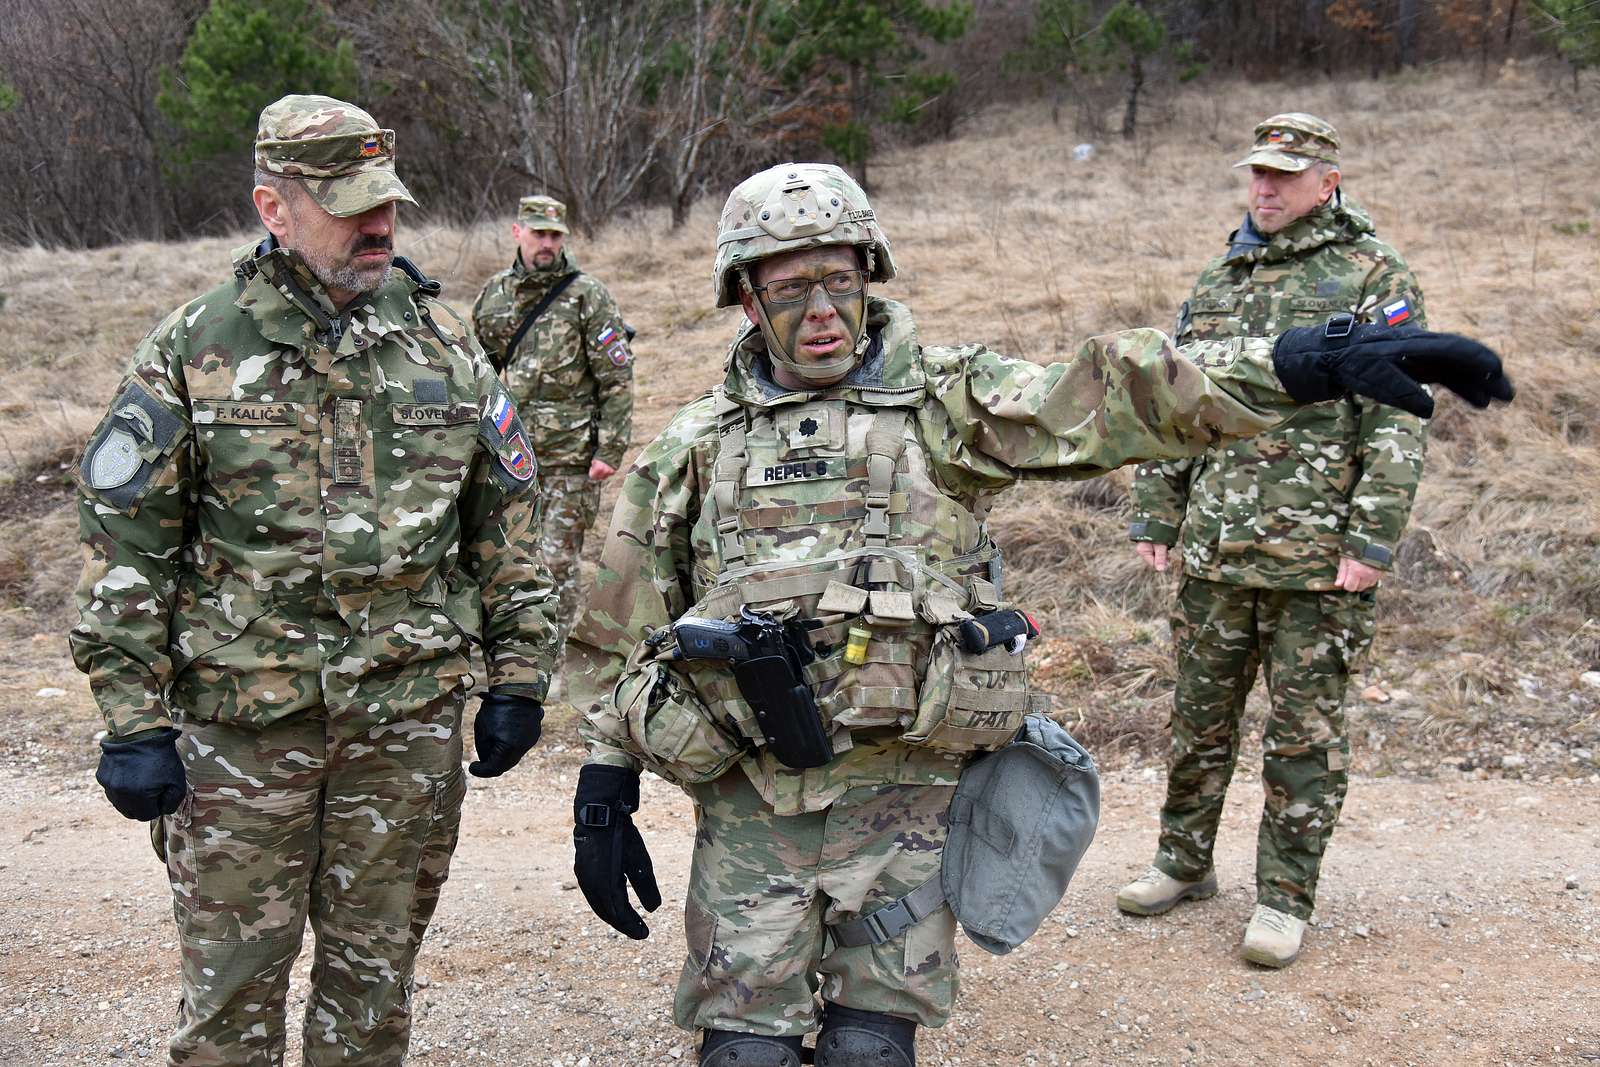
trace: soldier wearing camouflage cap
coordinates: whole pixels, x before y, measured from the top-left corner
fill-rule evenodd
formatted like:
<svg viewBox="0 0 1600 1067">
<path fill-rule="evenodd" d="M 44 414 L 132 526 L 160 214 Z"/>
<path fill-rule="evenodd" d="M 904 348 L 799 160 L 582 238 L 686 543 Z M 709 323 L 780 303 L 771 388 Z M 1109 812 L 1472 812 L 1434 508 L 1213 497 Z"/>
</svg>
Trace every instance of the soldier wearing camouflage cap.
<svg viewBox="0 0 1600 1067">
<path fill-rule="evenodd" d="M 478 297 L 471 315 L 476 336 L 510 388 L 531 429 L 533 447 L 540 463 L 542 492 L 541 549 L 559 589 L 561 632 L 567 632 L 581 605 L 581 555 L 586 533 L 597 517 L 601 483 L 619 467 L 631 440 L 633 361 L 629 345 L 632 333 L 603 282 L 580 269 L 567 241 L 567 206 L 548 195 L 523 197 L 511 230 L 517 251 L 512 265 L 491 278 Z"/>
<path fill-rule="evenodd" d="M 977 650 L 958 638 L 961 623 L 1015 606 L 984 519 L 996 494 L 1024 479 L 1083 479 L 1141 459 L 1182 457 L 1269 428 L 1307 402 L 1356 386 L 1425 401 L 1414 381 L 1394 376 L 1397 352 L 1455 379 L 1464 360 L 1479 401 L 1507 392 L 1492 353 L 1460 338 L 1397 339 L 1384 330 L 1334 345 L 1314 330 L 1280 339 L 1198 341 L 1179 349 L 1157 330 L 1136 330 L 1088 341 L 1071 360 L 1046 366 L 1006 357 L 978 345 L 923 346 L 908 308 L 870 292 L 897 275 L 887 233 L 857 182 L 833 165 L 787 164 L 758 173 L 735 188 L 721 216 L 714 272 L 715 304 L 745 311 L 717 388 L 681 409 L 628 472 L 603 550 L 591 607 L 568 643 L 567 672 L 590 751 L 574 797 L 576 877 L 596 915 L 632 938 L 649 934 L 627 897 L 630 882 L 647 911 L 661 903 L 646 845 L 631 820 L 646 767 L 685 788 L 698 822 L 684 920 L 689 949 L 677 988 L 675 1021 L 703 1033 L 699 1062 L 712 1067 L 781 1067 L 800 1063 L 802 1035 L 820 1026 L 814 1061 L 822 1067 L 913 1065 L 915 1027 L 944 1024 L 958 991 L 953 918 L 938 880 L 954 785 L 973 756 L 1009 742 L 1035 704 L 1019 641 Z M 753 656 L 740 644 L 755 633 L 785 650 Z"/>
<path fill-rule="evenodd" d="M 287 96 L 261 112 L 253 201 L 268 237 L 236 251 L 228 280 L 173 312 L 143 342 L 77 467 L 85 561 L 71 646 L 107 720 L 98 779 L 122 815 L 152 822 L 152 841 L 168 868 L 180 938 L 183 995 L 169 1063 L 268 1066 L 283 1063 L 287 985 L 308 918 L 317 939 L 302 1041 L 306 1065 L 400 1064 L 408 1046 L 413 961 L 445 880 L 461 817 L 462 705 L 474 682 L 470 645 L 482 644 L 490 687 L 475 718 L 476 776 L 504 774 L 537 740 L 556 634 L 554 589 L 534 543 L 537 489 L 531 448 L 513 403 L 456 316 L 437 300 L 440 287 L 393 251 L 397 202 L 412 202 L 394 169 L 394 136 L 358 107 L 325 97 Z"/>
<path fill-rule="evenodd" d="M 1245 958 L 1272 967 L 1293 962 L 1313 908 L 1320 866 L 1346 791 L 1349 745 L 1342 706 L 1351 667 L 1369 647 L 1374 633 L 1374 587 L 1392 564 L 1422 473 L 1425 423 L 1410 412 L 1357 395 L 1304 409 L 1288 422 L 1250 440 L 1221 443 L 1201 457 L 1148 464 L 1136 472 L 1132 536 L 1143 559 L 1163 571 L 1182 531 L 1183 570 L 1172 627 L 1179 660 L 1167 797 L 1155 864 L 1116 898 L 1123 911 L 1150 915 L 1217 892 L 1211 854 L 1237 749 L 1239 720 L 1259 666 L 1264 662 L 1272 709 L 1265 727 L 1263 773 L 1266 795 L 1256 863 L 1258 905 L 1244 934 Z M 1204 269 L 1178 317 L 1177 341 L 1221 341 L 1313 325 L 1340 314 L 1352 322 L 1423 326 L 1423 294 L 1401 256 L 1378 239 L 1366 211 L 1340 188 L 1338 131 L 1316 116 L 1289 112 L 1258 124 L 1253 148 L 1235 167 L 1249 168 L 1248 213 L 1223 254 Z"/>
</svg>

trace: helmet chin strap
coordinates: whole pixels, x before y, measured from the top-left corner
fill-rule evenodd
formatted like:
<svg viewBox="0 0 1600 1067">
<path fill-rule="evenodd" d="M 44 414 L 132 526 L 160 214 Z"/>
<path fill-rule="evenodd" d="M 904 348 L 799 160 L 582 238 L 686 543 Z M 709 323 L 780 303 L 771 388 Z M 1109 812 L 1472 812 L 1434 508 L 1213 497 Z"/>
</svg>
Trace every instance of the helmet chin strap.
<svg viewBox="0 0 1600 1067">
<path fill-rule="evenodd" d="M 806 383 L 820 386 L 832 384 L 850 371 L 867 349 L 869 342 L 866 332 L 866 314 L 862 315 L 851 348 L 841 355 L 824 361 L 804 363 L 798 362 L 776 335 L 759 294 L 755 292 L 746 268 L 740 268 L 739 275 L 741 286 L 752 295 L 758 325 L 766 342 L 769 356 L 773 362 Z M 859 296 L 865 301 L 865 286 Z"/>
</svg>

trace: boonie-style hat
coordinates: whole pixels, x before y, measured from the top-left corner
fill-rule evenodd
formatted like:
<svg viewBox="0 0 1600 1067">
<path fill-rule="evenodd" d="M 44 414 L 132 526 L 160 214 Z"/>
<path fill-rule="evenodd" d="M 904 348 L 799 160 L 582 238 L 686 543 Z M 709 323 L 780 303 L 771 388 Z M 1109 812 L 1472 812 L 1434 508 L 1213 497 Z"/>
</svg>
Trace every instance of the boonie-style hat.
<svg viewBox="0 0 1600 1067">
<path fill-rule="evenodd" d="M 1338 165 L 1340 144 L 1336 129 L 1324 120 L 1306 113 L 1285 113 L 1272 116 L 1257 125 L 1254 132 L 1255 138 L 1251 152 L 1234 167 L 1260 166 L 1292 173 L 1303 171 L 1319 161 Z"/>
<path fill-rule="evenodd" d="M 268 173 L 299 180 L 315 202 L 330 214 L 340 218 L 356 215 L 391 201 L 416 202 L 395 173 L 395 131 L 380 128 L 368 112 L 351 104 L 321 95 L 288 95 L 262 110 L 255 145 L 255 166 Z"/>
<path fill-rule="evenodd" d="M 526 196 L 519 200 L 517 221 L 527 229 L 552 231 L 564 233 L 570 233 L 566 220 L 567 208 L 565 204 L 550 196 Z"/>
</svg>

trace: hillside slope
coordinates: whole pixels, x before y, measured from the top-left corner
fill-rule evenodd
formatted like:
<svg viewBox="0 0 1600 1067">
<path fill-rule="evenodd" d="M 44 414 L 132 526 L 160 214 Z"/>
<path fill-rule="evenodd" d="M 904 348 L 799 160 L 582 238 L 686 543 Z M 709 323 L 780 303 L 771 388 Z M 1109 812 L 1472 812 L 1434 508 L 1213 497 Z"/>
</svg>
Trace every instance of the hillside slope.
<svg viewBox="0 0 1600 1067">
<path fill-rule="evenodd" d="M 1134 325 L 1168 326 L 1194 275 L 1242 215 L 1242 178 L 1229 168 L 1259 117 L 1285 109 L 1312 110 L 1336 122 L 1346 142 L 1346 188 L 1361 199 L 1422 280 L 1433 327 L 1470 333 L 1500 348 L 1522 391 L 1513 408 L 1479 415 L 1447 397 L 1433 426 L 1427 472 L 1396 576 L 1382 590 L 1382 633 L 1362 684 L 1372 698 L 1357 710 L 1358 761 L 1385 772 L 1392 756 L 1423 772 L 1445 758 L 1455 767 L 1499 766 L 1509 748 L 1556 772 L 1589 774 L 1600 725 L 1600 690 L 1579 680 L 1600 665 L 1600 384 L 1593 367 L 1600 336 L 1596 174 L 1600 143 L 1577 132 L 1593 122 L 1527 74 L 1483 85 L 1465 72 L 1352 84 L 1206 86 L 1179 98 L 1173 123 L 1132 144 L 1103 143 L 1090 163 L 1073 162 L 1071 131 L 1051 128 L 1043 106 L 985 114 L 959 140 L 892 155 L 876 166 L 875 203 L 894 244 L 902 275 L 881 291 L 914 307 L 925 340 L 974 340 L 1039 362 L 1068 357 L 1084 336 Z M 241 237 L 169 245 L 131 244 L 93 252 L 9 251 L 0 261 L 0 371 L 9 387 L 0 402 L 0 628 L 14 685 L 32 677 L 71 678 L 61 645 L 78 561 L 64 468 L 98 417 L 134 344 L 174 305 L 216 283 Z M 1070 486 L 1032 486 L 1012 494 L 995 513 L 995 532 L 1008 551 L 1014 591 L 1048 624 L 1039 677 L 1060 694 L 1067 719 L 1105 751 L 1158 740 L 1172 671 L 1164 621 L 1172 581 L 1143 572 L 1122 536 L 1126 475 Z M 658 211 L 616 220 L 596 241 L 573 240 L 581 264 L 605 280 L 638 330 L 638 441 L 649 439 L 675 407 L 711 385 L 736 315 L 710 310 L 709 270 L 717 203 L 704 202 L 678 234 Z M 439 228 L 405 217 L 398 247 L 445 283 L 446 298 L 465 311 L 483 280 L 509 256 L 506 217 L 469 229 Z M 37 720 L 85 740 L 94 720 L 75 682 L 66 682 L 82 715 L 67 727 L 45 710 Z"/>
</svg>

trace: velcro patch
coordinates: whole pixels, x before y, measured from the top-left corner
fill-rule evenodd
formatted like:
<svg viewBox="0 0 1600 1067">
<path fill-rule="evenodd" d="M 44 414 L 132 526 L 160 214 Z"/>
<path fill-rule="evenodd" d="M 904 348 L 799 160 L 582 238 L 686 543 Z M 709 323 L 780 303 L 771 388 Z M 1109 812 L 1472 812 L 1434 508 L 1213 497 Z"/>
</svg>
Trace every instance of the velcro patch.
<svg viewBox="0 0 1600 1067">
<path fill-rule="evenodd" d="M 497 450 L 497 457 L 503 469 L 519 482 L 529 482 L 534 476 L 536 469 L 533 452 L 520 428 L 510 434 Z"/>
<path fill-rule="evenodd" d="M 100 500 L 126 514 L 133 514 L 143 494 L 157 472 L 157 462 L 167 456 L 186 431 L 183 421 L 165 404 L 154 396 L 136 379 L 130 379 L 113 402 L 107 415 L 92 434 L 79 465 L 79 476 L 85 488 L 95 493 Z"/>
<path fill-rule="evenodd" d="M 515 409 L 509 397 L 503 393 L 498 393 L 489 408 L 488 421 L 496 433 L 502 438 L 506 436 L 516 419 Z"/>
<path fill-rule="evenodd" d="M 298 425 L 301 407 L 298 403 L 282 401 L 239 401 L 195 398 L 191 400 L 192 421 L 197 425 L 289 426 Z"/>
<path fill-rule="evenodd" d="M 817 459 L 811 460 L 749 467 L 745 481 L 746 486 L 761 486 L 798 481 L 847 477 L 847 464 L 840 460 Z"/>
<path fill-rule="evenodd" d="M 401 426 L 428 426 L 453 425 L 473 422 L 478 418 L 475 404 L 417 403 L 413 404 L 399 404 L 391 406 L 391 412 L 394 423 Z"/>
<path fill-rule="evenodd" d="M 438 378 L 421 378 L 413 382 L 412 389 L 416 403 L 433 405 L 446 403 L 448 399 L 447 387 L 444 379 Z"/>
<path fill-rule="evenodd" d="M 631 353 L 624 343 L 619 338 L 606 349 L 606 354 L 613 365 L 620 367 L 626 366 L 630 362 Z"/>
</svg>

